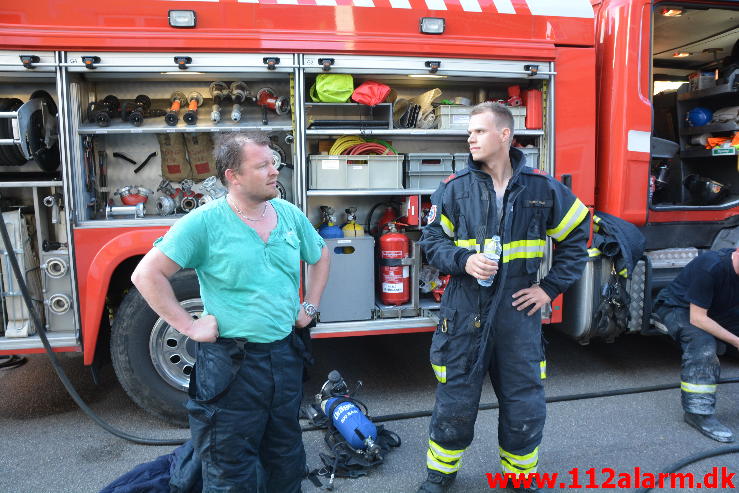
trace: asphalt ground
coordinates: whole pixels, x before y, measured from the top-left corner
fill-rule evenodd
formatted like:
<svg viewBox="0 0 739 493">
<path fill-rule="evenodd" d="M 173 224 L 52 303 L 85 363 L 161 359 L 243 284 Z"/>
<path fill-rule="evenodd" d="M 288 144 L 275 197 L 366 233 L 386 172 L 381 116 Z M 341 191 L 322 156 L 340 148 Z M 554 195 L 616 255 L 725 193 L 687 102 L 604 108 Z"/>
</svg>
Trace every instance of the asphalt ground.
<svg viewBox="0 0 739 493">
<path fill-rule="evenodd" d="M 97 426 L 78 409 L 61 385 L 45 355 L 33 355 L 22 368 L 0 371 L 0 493 L 95 492 L 134 466 L 171 451 L 174 447 L 140 446 L 114 437 Z M 637 467 L 643 480 L 647 473 L 656 474 L 679 459 L 700 452 L 733 446 L 708 440 L 683 422 L 678 388 L 666 390 L 550 403 L 538 471 L 558 474 L 557 487 L 549 491 L 585 491 L 603 483 L 613 474 L 612 486 L 621 491 L 636 491 L 633 476 Z M 313 341 L 317 363 L 305 388 L 306 397 L 317 392 L 331 369 L 338 369 L 351 384 L 361 379 L 364 383 L 358 397 L 367 404 L 372 416 L 429 411 L 433 408 L 435 379 L 427 361 L 430 333 Z M 613 344 L 596 343 L 584 347 L 548 329 L 546 393 L 549 398 L 649 386 L 679 383 L 680 352 L 667 337 L 623 336 Z M 429 416 L 382 423 L 401 437 L 402 445 L 387 455 L 385 463 L 363 478 L 335 480 L 336 492 L 413 493 L 425 476 L 425 455 Z M 61 354 L 62 365 L 85 400 L 109 423 L 132 434 L 160 438 L 187 437 L 188 432 L 147 415 L 128 399 L 109 366 L 103 369 L 101 386 L 95 386 L 79 354 Z M 459 476 L 450 491 L 468 493 L 490 491 L 486 474 L 497 472 L 497 411 L 493 409 L 479 412 L 474 442 L 464 455 Z M 739 383 L 719 385 L 717 417 L 739 434 Z M 739 472 L 739 453 L 710 458 L 684 468 L 680 472 L 693 473 L 699 481 L 715 467 L 730 473 Z M 320 467 L 319 452 L 328 452 L 320 430 L 303 433 L 310 468 Z M 722 356 L 722 378 L 739 378 L 739 361 Z M 654 491 L 732 491 L 727 487 L 698 489 L 685 486 Z M 481 400 L 483 404 L 496 402 L 491 385 L 487 383 Z M 306 493 L 321 491 L 306 480 L 302 486 Z M 627 474 L 633 477 L 629 488 L 624 482 Z M 577 473 L 579 488 L 570 487 Z M 739 476 L 732 482 L 739 487 Z"/>
</svg>

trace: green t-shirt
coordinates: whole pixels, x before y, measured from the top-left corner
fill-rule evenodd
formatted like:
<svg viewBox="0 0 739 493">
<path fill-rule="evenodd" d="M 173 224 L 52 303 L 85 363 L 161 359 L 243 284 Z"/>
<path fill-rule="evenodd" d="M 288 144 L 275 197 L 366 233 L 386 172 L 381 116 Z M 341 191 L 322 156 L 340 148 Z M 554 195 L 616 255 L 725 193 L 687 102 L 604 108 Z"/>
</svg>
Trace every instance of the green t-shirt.
<svg viewBox="0 0 739 493">
<path fill-rule="evenodd" d="M 276 199 L 269 201 L 277 213 L 278 223 L 265 244 L 255 230 L 245 224 L 229 206 L 223 197 L 196 209 L 177 221 L 165 236 L 154 241 L 154 246 L 183 268 L 192 268 L 197 272 L 205 313 L 216 317 L 220 337 L 244 337 L 253 342 L 265 343 L 283 339 L 291 330 L 299 311 L 300 259 L 312 265 L 319 260 L 324 242 L 302 212 L 287 201 Z"/>
</svg>

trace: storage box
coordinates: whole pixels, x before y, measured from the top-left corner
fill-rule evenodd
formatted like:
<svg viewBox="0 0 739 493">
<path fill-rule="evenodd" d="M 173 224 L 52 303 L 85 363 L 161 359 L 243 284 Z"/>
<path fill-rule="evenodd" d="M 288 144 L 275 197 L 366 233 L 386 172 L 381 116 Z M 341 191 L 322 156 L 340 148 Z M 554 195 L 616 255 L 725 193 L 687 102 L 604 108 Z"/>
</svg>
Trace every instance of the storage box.
<svg viewBox="0 0 739 493">
<path fill-rule="evenodd" d="M 468 160 L 469 153 L 455 153 L 453 155 L 454 171 L 457 172 L 462 170 L 466 168 Z"/>
<path fill-rule="evenodd" d="M 712 71 L 704 71 L 702 72 L 695 72 L 688 75 L 689 84 L 689 88 L 691 92 L 709 88 L 715 87 L 716 83 L 715 76 Z"/>
<path fill-rule="evenodd" d="M 437 117 L 439 129 L 446 129 L 467 130 L 472 107 L 468 106 L 454 105 L 440 105 L 435 109 Z M 516 107 L 508 107 L 513 116 L 514 122 L 514 130 L 525 129 L 526 109 L 525 105 Z"/>
<path fill-rule="evenodd" d="M 375 283 L 374 240 L 373 236 L 366 236 L 329 239 L 325 240 L 328 248 L 330 259 L 330 274 L 321 299 L 320 308 L 320 322 L 334 322 L 371 319 L 375 303 Z"/>
<path fill-rule="evenodd" d="M 444 153 L 407 153 L 407 188 L 436 189 L 441 181 L 450 175 L 453 171 L 453 158 L 452 154 Z"/>
<path fill-rule="evenodd" d="M 404 155 L 360 155 L 356 156 L 336 155 L 311 155 L 309 171 L 309 189 L 402 189 L 403 168 L 402 167 Z"/>
<path fill-rule="evenodd" d="M 535 168 L 540 168 L 539 155 L 539 148 L 531 147 L 533 148 L 516 148 L 525 154 L 526 161 L 526 165 Z M 467 153 L 454 153 L 454 168 L 455 172 L 459 172 L 467 167 L 467 161 L 469 154 Z"/>
<path fill-rule="evenodd" d="M 439 105 L 435 110 L 438 121 L 438 129 L 448 129 L 467 130 L 469 122 L 469 113 L 472 107 L 471 106 L 453 105 Z"/>
</svg>

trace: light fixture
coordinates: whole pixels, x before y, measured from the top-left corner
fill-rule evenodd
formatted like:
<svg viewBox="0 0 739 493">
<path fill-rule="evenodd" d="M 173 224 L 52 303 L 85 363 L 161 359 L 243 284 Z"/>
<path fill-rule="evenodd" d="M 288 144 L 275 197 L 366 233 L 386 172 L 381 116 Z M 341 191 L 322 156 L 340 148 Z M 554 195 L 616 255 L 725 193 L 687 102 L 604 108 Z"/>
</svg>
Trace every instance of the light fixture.
<svg viewBox="0 0 739 493">
<path fill-rule="evenodd" d="M 429 79 L 444 79 L 448 77 L 446 75 L 426 74 L 409 74 L 406 76 L 410 78 Z"/>
<path fill-rule="evenodd" d="M 673 53 L 672 57 L 677 58 L 682 58 L 687 57 L 692 55 L 692 53 L 690 52 L 676 52 L 674 53 Z"/>
<path fill-rule="evenodd" d="M 425 17 L 420 18 L 420 32 L 426 34 L 432 34 L 436 35 L 443 34 L 445 29 L 445 18 Z"/>
<path fill-rule="evenodd" d="M 673 8 L 663 8 L 661 11 L 661 15 L 665 16 L 666 17 L 677 17 L 681 16 L 684 12 L 684 10 L 683 9 Z"/>
<path fill-rule="evenodd" d="M 196 25 L 196 16 L 195 11 L 191 10 L 169 10 L 168 12 L 169 26 L 177 28 L 194 28 Z"/>
</svg>

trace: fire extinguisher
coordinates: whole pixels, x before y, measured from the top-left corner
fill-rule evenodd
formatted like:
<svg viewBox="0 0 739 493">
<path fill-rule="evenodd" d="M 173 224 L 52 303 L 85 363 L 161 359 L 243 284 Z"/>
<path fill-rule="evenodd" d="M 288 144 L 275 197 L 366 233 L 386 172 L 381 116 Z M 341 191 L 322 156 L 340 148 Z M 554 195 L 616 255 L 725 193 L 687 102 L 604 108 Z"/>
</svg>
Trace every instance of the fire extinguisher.
<svg viewBox="0 0 739 493">
<path fill-rule="evenodd" d="M 386 305 L 400 305 L 409 301 L 410 295 L 409 265 L 401 265 L 401 260 L 409 256 L 409 239 L 405 234 L 398 232 L 395 222 L 387 225 L 388 232 L 380 237 L 379 244 L 380 270 L 379 268 L 380 294 L 381 302 Z"/>
</svg>

